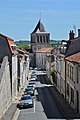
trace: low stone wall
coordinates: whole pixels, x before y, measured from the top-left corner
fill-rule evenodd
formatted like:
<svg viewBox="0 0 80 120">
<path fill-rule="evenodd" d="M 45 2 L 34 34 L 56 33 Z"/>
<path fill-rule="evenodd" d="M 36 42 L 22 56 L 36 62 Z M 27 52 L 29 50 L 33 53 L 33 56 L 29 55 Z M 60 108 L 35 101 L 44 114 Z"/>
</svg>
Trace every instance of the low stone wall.
<svg viewBox="0 0 80 120">
<path fill-rule="evenodd" d="M 11 87 L 10 78 L 10 74 L 9 65 L 8 58 L 6 55 L 6 58 L 5 56 L 1 65 L 0 72 L 0 119 L 9 107 L 11 104 Z"/>
</svg>

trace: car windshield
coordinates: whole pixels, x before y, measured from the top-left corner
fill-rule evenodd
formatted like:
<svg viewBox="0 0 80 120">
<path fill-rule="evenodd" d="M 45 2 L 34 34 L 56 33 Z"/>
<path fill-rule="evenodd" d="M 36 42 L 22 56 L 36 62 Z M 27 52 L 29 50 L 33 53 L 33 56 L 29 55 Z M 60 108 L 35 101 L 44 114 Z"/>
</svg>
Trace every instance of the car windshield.
<svg viewBox="0 0 80 120">
<path fill-rule="evenodd" d="M 24 96 L 20 99 L 23 100 L 27 100 L 32 98 L 29 96 Z"/>
<path fill-rule="evenodd" d="M 32 89 L 34 87 L 32 86 L 28 86 L 27 89 Z"/>
</svg>

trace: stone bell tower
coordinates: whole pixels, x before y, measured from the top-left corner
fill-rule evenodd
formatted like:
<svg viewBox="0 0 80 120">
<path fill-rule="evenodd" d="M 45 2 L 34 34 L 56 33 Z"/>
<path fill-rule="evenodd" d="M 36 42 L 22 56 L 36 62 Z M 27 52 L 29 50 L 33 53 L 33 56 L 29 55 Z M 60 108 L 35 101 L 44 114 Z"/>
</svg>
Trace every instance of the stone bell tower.
<svg viewBox="0 0 80 120">
<path fill-rule="evenodd" d="M 31 34 L 31 48 L 33 53 L 34 53 L 41 48 L 45 47 L 49 47 L 50 45 L 50 34 L 51 33 L 47 32 L 46 31 L 40 19 L 39 21 L 35 28 Z"/>
</svg>

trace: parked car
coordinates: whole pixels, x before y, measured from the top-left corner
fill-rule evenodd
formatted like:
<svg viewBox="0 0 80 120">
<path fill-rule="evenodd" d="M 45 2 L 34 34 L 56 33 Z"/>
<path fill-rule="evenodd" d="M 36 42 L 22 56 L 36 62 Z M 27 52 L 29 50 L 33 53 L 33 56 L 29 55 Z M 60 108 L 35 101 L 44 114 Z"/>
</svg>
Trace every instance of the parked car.
<svg viewBox="0 0 80 120">
<path fill-rule="evenodd" d="M 24 92 L 24 95 L 31 94 L 29 95 L 34 96 L 35 90 L 33 86 L 31 87 L 27 87 Z"/>
<path fill-rule="evenodd" d="M 30 82 L 29 80 L 29 84 L 35 84 L 36 86 L 36 81 L 35 80 L 31 80 Z"/>
<path fill-rule="evenodd" d="M 28 87 L 33 86 L 35 89 L 36 85 L 34 82 L 30 81 L 28 85 Z"/>
<path fill-rule="evenodd" d="M 34 70 L 34 68 L 33 67 L 29 67 L 29 70 Z"/>
<path fill-rule="evenodd" d="M 31 75 L 31 78 L 33 78 L 37 79 L 37 75 Z"/>
<path fill-rule="evenodd" d="M 34 68 L 34 70 L 37 70 L 39 68 Z"/>
<path fill-rule="evenodd" d="M 17 105 L 18 108 L 21 109 L 19 108 L 24 108 L 33 107 L 33 98 L 29 95 L 25 95 L 21 97 L 20 101 Z"/>
<path fill-rule="evenodd" d="M 27 87 L 26 89 L 33 89 L 34 90 L 36 86 L 37 85 L 33 82 L 30 82 Z"/>
<path fill-rule="evenodd" d="M 30 81 L 36 81 L 36 78 L 30 78 Z"/>
</svg>

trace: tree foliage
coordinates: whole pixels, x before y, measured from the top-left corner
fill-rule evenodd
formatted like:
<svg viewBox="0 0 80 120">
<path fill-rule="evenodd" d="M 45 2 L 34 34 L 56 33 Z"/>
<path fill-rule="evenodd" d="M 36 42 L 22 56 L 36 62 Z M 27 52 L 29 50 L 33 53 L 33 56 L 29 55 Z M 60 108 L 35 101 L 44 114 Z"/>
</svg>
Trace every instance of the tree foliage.
<svg viewBox="0 0 80 120">
<path fill-rule="evenodd" d="M 26 50 L 30 48 L 28 44 L 20 44 L 22 45 L 18 46 L 19 49 Z"/>
</svg>

